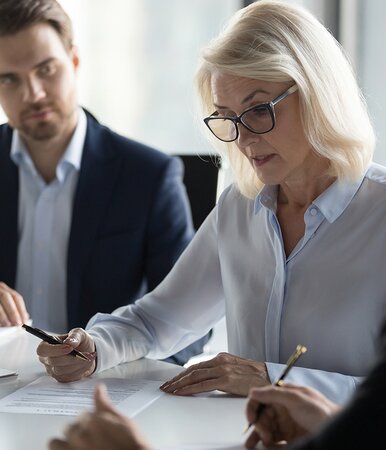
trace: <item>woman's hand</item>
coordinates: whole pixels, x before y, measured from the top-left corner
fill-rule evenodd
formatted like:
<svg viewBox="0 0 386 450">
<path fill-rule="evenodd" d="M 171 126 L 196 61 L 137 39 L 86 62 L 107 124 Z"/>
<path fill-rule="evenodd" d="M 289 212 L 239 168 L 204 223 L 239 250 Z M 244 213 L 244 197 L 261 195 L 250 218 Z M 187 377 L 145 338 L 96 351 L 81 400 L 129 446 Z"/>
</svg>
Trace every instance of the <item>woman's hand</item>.
<svg viewBox="0 0 386 450">
<path fill-rule="evenodd" d="M 149 447 L 134 423 L 117 411 L 111 403 L 107 395 L 104 385 L 98 385 L 95 392 L 95 411 L 90 413 L 83 413 L 74 423 L 67 427 L 64 433 L 64 439 L 53 439 L 49 444 L 49 450 L 149 450 Z"/>
<path fill-rule="evenodd" d="M 58 336 L 63 342 L 63 344 L 53 345 L 42 341 L 37 348 L 37 352 L 39 359 L 44 365 L 48 374 L 60 382 L 66 382 L 75 381 L 90 375 L 94 372 L 96 365 L 95 359 L 96 357 L 94 341 L 90 335 L 80 328 L 75 328 L 66 335 Z M 84 360 L 69 354 L 74 348 L 86 355 L 91 361 Z"/>
<path fill-rule="evenodd" d="M 301 437 L 313 432 L 318 428 L 330 417 L 338 411 L 340 407 L 312 388 L 303 387 L 287 384 L 280 387 L 272 386 L 252 389 L 249 395 L 246 411 L 248 423 L 255 423 L 255 429 L 248 438 L 245 444 L 246 447 L 252 449 L 260 440 L 267 447 L 277 444 L 282 441 L 290 442 Z M 266 405 L 264 410 L 256 423 L 256 410 L 260 404 Z"/>
<path fill-rule="evenodd" d="M 166 392 L 178 395 L 189 395 L 216 390 L 243 396 L 247 396 L 251 387 L 263 386 L 270 383 L 265 364 L 251 360 L 240 358 L 227 353 L 220 353 L 213 359 L 194 365 L 161 386 L 161 389 Z"/>
</svg>

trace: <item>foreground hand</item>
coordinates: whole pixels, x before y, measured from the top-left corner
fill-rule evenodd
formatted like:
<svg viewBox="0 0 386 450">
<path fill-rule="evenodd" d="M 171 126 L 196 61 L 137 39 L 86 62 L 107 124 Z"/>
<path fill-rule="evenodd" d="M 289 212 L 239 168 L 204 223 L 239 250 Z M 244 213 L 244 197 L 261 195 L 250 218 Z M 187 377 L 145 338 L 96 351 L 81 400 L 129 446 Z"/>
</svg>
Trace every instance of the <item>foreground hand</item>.
<svg viewBox="0 0 386 450">
<path fill-rule="evenodd" d="M 148 445 L 132 421 L 127 418 L 118 412 L 111 403 L 103 385 L 98 385 L 95 392 L 95 411 L 90 413 L 83 413 L 74 423 L 67 427 L 64 433 L 65 439 L 53 439 L 49 444 L 50 450 L 150 450 Z"/>
<path fill-rule="evenodd" d="M 21 325 L 29 319 L 29 315 L 26 309 L 24 301 L 21 295 L 16 291 L 12 289 L 4 283 L 0 281 L 0 326 L 14 326 Z"/>
<path fill-rule="evenodd" d="M 251 360 L 242 358 L 226 353 L 220 353 L 213 359 L 194 365 L 161 386 L 161 389 L 166 392 L 178 395 L 189 395 L 216 390 L 243 396 L 247 396 L 251 387 L 263 386 L 270 383 L 265 364 Z"/>
<path fill-rule="evenodd" d="M 48 374 L 60 382 L 66 382 L 75 381 L 90 375 L 94 372 L 96 365 L 95 360 L 96 356 L 95 349 L 95 345 L 92 337 L 81 328 L 75 328 L 68 333 L 68 335 L 58 336 L 64 343 L 61 345 L 53 345 L 42 341 L 37 348 L 37 352 L 39 359 L 44 365 Z M 84 360 L 69 354 L 74 348 L 88 356 L 90 361 Z"/>
<path fill-rule="evenodd" d="M 290 442 L 301 437 L 313 432 L 318 428 L 330 417 L 338 411 L 340 407 L 312 388 L 303 387 L 287 384 L 280 387 L 272 386 L 267 386 L 262 388 L 252 389 L 249 395 L 246 411 L 247 419 L 249 423 L 254 423 L 256 419 L 256 410 L 259 404 L 267 405 L 263 413 L 255 424 L 255 429 L 248 438 L 245 444 L 246 447 L 252 449 L 260 440 L 266 446 L 270 446 L 278 443 L 284 441 Z"/>
</svg>

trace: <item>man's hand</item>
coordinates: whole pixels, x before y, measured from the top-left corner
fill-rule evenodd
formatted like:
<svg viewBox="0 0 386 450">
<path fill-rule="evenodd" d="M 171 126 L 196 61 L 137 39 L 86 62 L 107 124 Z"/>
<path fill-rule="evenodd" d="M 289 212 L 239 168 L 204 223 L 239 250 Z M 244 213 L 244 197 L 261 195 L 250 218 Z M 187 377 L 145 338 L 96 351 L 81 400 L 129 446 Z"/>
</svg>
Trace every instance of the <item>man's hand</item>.
<svg viewBox="0 0 386 450">
<path fill-rule="evenodd" d="M 21 295 L 16 291 L 12 289 L 7 285 L 3 282 L 0 282 L 0 326 L 16 326 L 21 325 L 29 319 L 29 315 L 26 309 L 24 301 Z"/>
<path fill-rule="evenodd" d="M 96 360 L 95 345 L 92 337 L 81 328 L 75 328 L 66 335 L 58 336 L 63 342 L 63 344 L 53 345 L 42 341 L 37 348 L 37 352 L 39 359 L 44 365 L 48 374 L 60 382 L 66 382 L 75 381 L 90 375 L 94 372 L 96 365 L 95 358 Z M 90 360 L 89 362 L 69 354 L 74 348 L 88 356 Z"/>
<path fill-rule="evenodd" d="M 315 390 L 311 388 L 296 386 L 291 384 L 287 384 L 280 387 L 273 386 L 251 389 L 247 404 L 246 412 L 248 423 L 255 423 L 255 429 L 248 438 L 245 444 L 246 448 L 254 448 L 257 443 L 261 441 L 267 447 L 277 444 L 282 441 L 291 442 L 301 437 L 313 432 L 318 428 L 330 417 L 338 411 L 340 407 Z M 256 423 L 256 410 L 260 404 L 266 405 L 264 411 Z"/>
<path fill-rule="evenodd" d="M 216 390 L 243 396 L 247 396 L 251 387 L 263 386 L 270 383 L 265 364 L 251 360 L 245 359 L 226 353 L 220 353 L 213 359 L 194 365 L 161 386 L 163 391 L 177 395 L 189 395 Z"/>
<path fill-rule="evenodd" d="M 49 444 L 50 450 L 150 450 L 147 443 L 132 421 L 124 416 L 116 410 L 110 401 L 103 385 L 98 385 L 95 392 L 95 411 L 91 413 L 83 413 L 74 423 L 67 427 L 64 433 L 65 439 L 54 439 Z"/>
</svg>

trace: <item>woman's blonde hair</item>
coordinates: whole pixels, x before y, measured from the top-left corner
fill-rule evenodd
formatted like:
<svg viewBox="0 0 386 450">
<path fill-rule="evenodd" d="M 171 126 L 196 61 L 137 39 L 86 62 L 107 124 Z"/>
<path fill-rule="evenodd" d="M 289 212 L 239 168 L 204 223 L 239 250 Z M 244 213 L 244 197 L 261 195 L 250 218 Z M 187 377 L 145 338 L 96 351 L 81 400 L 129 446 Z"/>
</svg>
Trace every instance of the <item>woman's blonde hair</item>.
<svg viewBox="0 0 386 450">
<path fill-rule="evenodd" d="M 202 51 L 202 59 L 196 75 L 197 86 L 204 116 L 209 115 L 214 111 L 211 88 L 211 75 L 215 70 L 237 76 L 275 82 L 287 82 L 292 80 L 298 85 L 301 116 L 305 133 L 311 145 L 316 152 L 330 161 L 330 172 L 340 180 L 354 180 L 361 176 L 372 158 L 375 141 L 375 137 L 364 100 L 358 86 L 350 64 L 346 58 L 339 44 L 321 23 L 303 8 L 278 1 L 260 0 L 237 12 L 223 32 Z M 234 143 L 221 145 L 219 140 L 217 149 L 226 156 L 233 171 L 236 183 L 241 193 L 248 197 L 253 198 L 262 186 L 248 160 L 236 147 Z"/>
</svg>

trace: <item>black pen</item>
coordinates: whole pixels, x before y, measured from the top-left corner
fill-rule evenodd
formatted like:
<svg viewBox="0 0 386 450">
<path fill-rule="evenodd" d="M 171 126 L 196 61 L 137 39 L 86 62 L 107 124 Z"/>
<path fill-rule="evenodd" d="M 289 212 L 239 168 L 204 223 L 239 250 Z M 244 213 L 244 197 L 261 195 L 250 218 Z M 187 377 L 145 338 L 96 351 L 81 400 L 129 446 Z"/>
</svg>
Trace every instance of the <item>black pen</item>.
<svg viewBox="0 0 386 450">
<path fill-rule="evenodd" d="M 307 351 L 306 346 L 298 345 L 293 353 L 288 360 L 285 368 L 278 379 L 274 383 L 275 386 L 281 386 L 285 378 L 288 374 L 290 370 L 301 355 Z M 245 434 L 250 428 L 253 424 L 257 422 L 267 406 L 264 404 L 259 404 L 256 410 L 255 421 L 248 424 L 244 431 Z"/>
<path fill-rule="evenodd" d="M 46 342 L 54 345 L 63 344 L 63 343 L 58 337 L 50 335 L 46 333 L 42 330 L 23 324 L 22 326 L 26 331 L 35 336 Z M 83 360 L 90 361 L 90 359 L 83 353 L 74 349 L 69 354 L 79 358 Z"/>
</svg>

